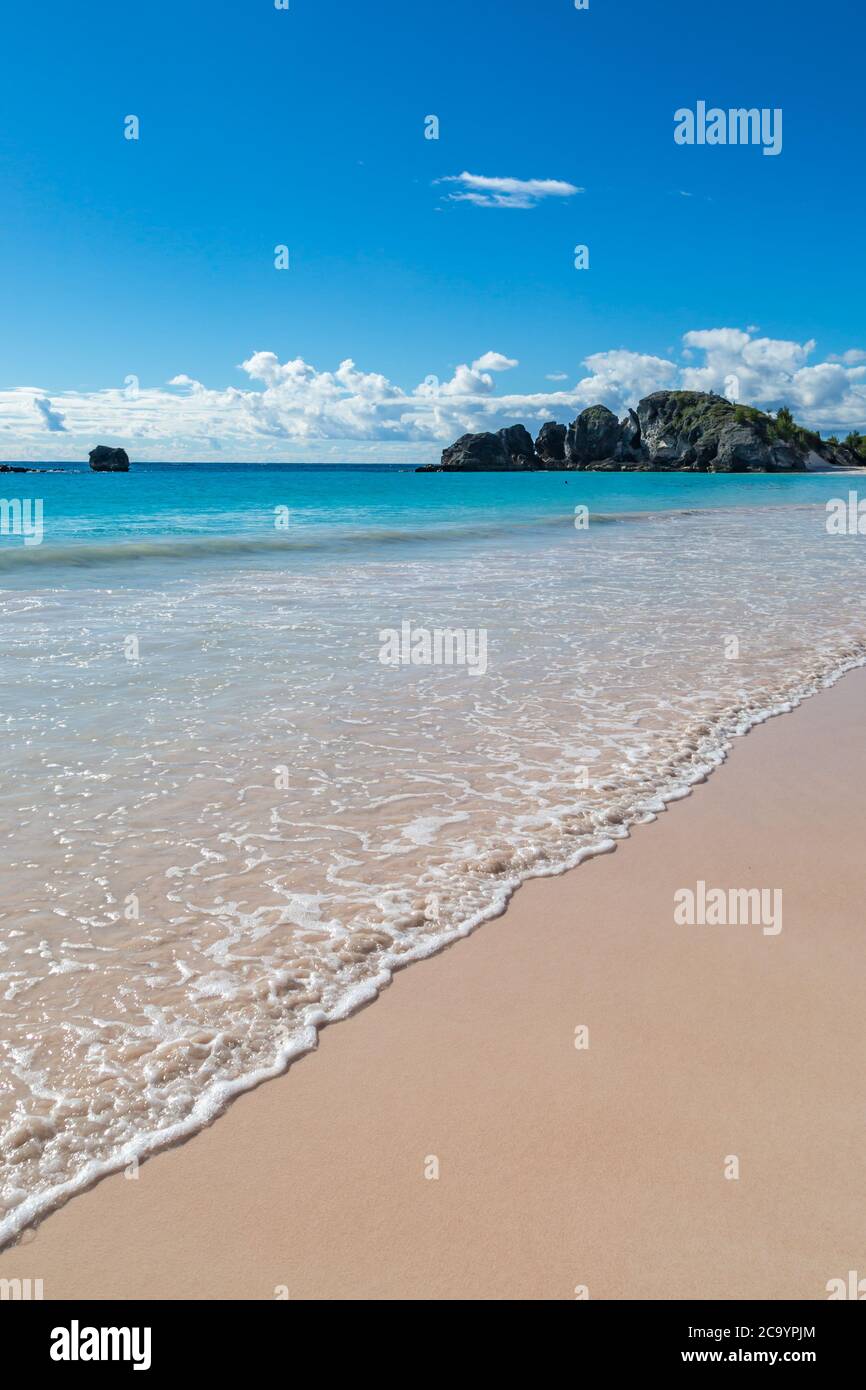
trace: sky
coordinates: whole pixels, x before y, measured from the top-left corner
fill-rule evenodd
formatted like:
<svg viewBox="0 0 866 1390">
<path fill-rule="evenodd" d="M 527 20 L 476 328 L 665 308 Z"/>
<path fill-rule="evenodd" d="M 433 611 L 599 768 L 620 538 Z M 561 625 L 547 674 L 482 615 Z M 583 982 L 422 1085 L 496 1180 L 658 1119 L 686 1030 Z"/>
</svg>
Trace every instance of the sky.
<svg viewBox="0 0 866 1390">
<path fill-rule="evenodd" d="M 0 120 L 0 460 L 82 460 L 96 443 L 123 444 L 134 459 L 429 462 L 460 433 L 522 421 L 534 432 L 546 418 L 567 421 L 598 400 L 619 412 L 661 387 L 713 389 L 771 410 L 787 403 L 798 419 L 826 433 L 866 428 L 866 340 L 863 55 L 866 15 L 848 0 L 736 0 L 714 6 L 678 0 L 504 0 L 287 0 L 147 0 L 146 4 L 43 2 L 6 8 Z M 782 111 L 778 154 L 754 144 L 677 144 L 675 114 L 705 108 Z"/>
</svg>

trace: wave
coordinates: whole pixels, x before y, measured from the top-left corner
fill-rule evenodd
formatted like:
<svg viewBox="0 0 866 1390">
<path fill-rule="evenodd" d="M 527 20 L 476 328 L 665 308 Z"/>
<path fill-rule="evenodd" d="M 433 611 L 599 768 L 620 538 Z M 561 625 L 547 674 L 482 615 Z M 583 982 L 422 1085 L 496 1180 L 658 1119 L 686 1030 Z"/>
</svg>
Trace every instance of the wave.
<svg viewBox="0 0 866 1390">
<path fill-rule="evenodd" d="M 531 865 L 491 883 L 488 902 L 434 938 L 425 938 L 401 953 L 385 952 L 374 974 L 349 986 L 332 1007 L 322 1009 L 261 1064 L 237 1076 L 214 1079 L 201 1093 L 191 1113 L 177 1121 L 142 1132 L 106 1158 L 92 1160 L 70 1178 L 29 1194 L 13 1209 L 0 1217 L 0 1251 L 8 1247 L 47 1215 L 104 1178 L 194 1136 L 221 1115 L 235 1098 L 285 1073 L 296 1060 L 317 1049 L 321 1030 L 328 1025 L 343 1021 L 380 996 L 396 972 L 441 950 L 503 914 L 515 892 L 528 880 L 561 875 L 598 856 L 615 851 L 618 842 L 630 838 L 636 826 L 655 820 L 671 804 L 687 797 L 726 761 L 735 740 L 773 717 L 791 712 L 807 699 L 833 686 L 849 672 L 866 666 L 866 652 L 855 644 L 810 678 L 781 689 L 763 704 L 734 706 L 713 719 L 700 755 L 691 767 L 635 805 L 630 814 L 570 854 L 550 862 Z"/>
<path fill-rule="evenodd" d="M 88 568 L 154 560 L 192 560 L 218 556 L 287 554 L 428 542 L 494 539 L 518 532 L 542 529 L 567 529 L 575 523 L 573 513 L 491 520 L 403 527 L 330 527 L 326 530 L 302 529 L 300 534 L 289 536 L 234 535 L 180 536 L 166 538 L 80 542 L 63 545 L 8 545 L 0 547 L 0 571 L 21 571 L 30 568 Z M 810 508 L 810 503 L 779 504 L 756 507 L 679 508 L 617 512 L 589 512 L 588 525 L 611 525 L 677 521 L 710 516 Z"/>
</svg>

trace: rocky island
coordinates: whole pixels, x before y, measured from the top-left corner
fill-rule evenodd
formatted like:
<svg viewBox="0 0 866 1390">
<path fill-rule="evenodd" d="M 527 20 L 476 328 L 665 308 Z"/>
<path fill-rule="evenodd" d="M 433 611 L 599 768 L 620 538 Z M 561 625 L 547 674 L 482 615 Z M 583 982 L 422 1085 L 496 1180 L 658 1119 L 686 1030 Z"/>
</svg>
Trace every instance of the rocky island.
<svg viewBox="0 0 866 1390">
<path fill-rule="evenodd" d="M 568 426 L 551 421 L 543 424 L 535 441 L 522 423 L 491 432 L 465 434 L 443 451 L 440 464 L 417 468 L 416 472 L 571 470 L 620 470 L 720 472 L 789 472 L 866 466 L 866 438 L 852 434 L 843 445 L 797 425 L 786 408 L 772 415 L 711 393 L 663 389 L 644 398 L 621 420 L 603 404 L 588 407 Z"/>
<path fill-rule="evenodd" d="M 90 451 L 89 456 L 90 467 L 93 471 L 102 472 L 125 472 L 129 470 L 129 458 L 124 448 L 112 448 L 108 446 L 100 445 Z"/>
</svg>

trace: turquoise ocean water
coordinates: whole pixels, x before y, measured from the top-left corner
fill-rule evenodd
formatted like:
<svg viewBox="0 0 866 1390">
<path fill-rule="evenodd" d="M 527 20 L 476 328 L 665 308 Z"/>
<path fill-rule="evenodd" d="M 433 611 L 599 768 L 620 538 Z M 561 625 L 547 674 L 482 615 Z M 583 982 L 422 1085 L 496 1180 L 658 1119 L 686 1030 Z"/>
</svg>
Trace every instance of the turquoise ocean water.
<svg viewBox="0 0 866 1390">
<path fill-rule="evenodd" d="M 419 475 L 404 467 L 205 464 L 137 464 L 128 474 L 96 475 L 83 465 L 67 465 L 64 472 L 0 476 L 0 497 L 43 498 L 46 548 L 100 544 L 216 538 L 271 539 L 276 507 L 290 507 L 292 537 L 351 534 L 360 541 L 365 530 L 403 529 L 430 540 L 429 529 L 477 525 L 495 527 L 566 515 L 579 502 L 603 514 L 677 509 L 817 503 L 840 492 L 838 478 L 816 473 L 797 476 L 615 473 Z M 16 536 L 0 534 L 0 551 L 16 550 Z"/>
</svg>

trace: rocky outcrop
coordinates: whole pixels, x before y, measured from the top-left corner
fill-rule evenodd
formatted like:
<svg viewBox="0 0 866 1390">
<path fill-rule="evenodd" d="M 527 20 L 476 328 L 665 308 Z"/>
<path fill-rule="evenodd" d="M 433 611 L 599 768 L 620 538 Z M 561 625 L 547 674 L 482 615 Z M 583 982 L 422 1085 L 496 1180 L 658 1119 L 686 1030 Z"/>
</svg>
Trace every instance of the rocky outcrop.
<svg viewBox="0 0 866 1390">
<path fill-rule="evenodd" d="M 639 418 L 635 411 L 629 408 L 628 414 L 621 423 L 621 440 L 624 457 L 638 457 L 642 434 Z"/>
<path fill-rule="evenodd" d="M 498 432 L 503 442 L 503 446 L 508 456 L 514 461 L 513 466 L 518 468 L 527 467 L 537 467 L 532 437 L 522 424 L 515 424 Z"/>
<path fill-rule="evenodd" d="M 551 421 L 543 425 L 534 444 L 521 424 L 494 433 L 466 434 L 443 452 L 441 464 L 417 471 L 471 471 L 533 469 L 622 469 L 718 472 L 778 472 L 863 466 L 863 460 L 849 447 L 820 440 L 819 436 L 794 424 L 788 412 L 780 411 L 776 417 L 711 393 L 664 390 L 645 397 L 620 421 L 605 405 L 588 406 L 568 427 Z"/>
<path fill-rule="evenodd" d="M 537 459 L 531 436 L 523 425 L 517 424 L 497 431 L 463 435 L 452 445 L 443 451 L 441 465 L 417 471 L 511 471 L 525 468 L 529 469 L 542 467 Z"/>
<path fill-rule="evenodd" d="M 125 450 L 121 448 L 116 448 L 100 445 L 93 449 L 89 454 L 90 467 L 93 471 L 104 472 L 125 472 L 129 470 L 129 459 Z"/>
<path fill-rule="evenodd" d="M 816 467 L 852 466 L 855 461 L 851 451 L 822 441 L 818 435 L 753 408 L 739 405 L 711 393 L 679 391 L 659 391 L 643 399 L 636 408 L 641 431 L 641 448 L 649 467 L 719 472 L 747 472 L 804 471 Z"/>
<path fill-rule="evenodd" d="M 553 422 L 547 422 L 542 427 L 535 442 L 535 453 L 543 467 L 564 467 L 566 459 L 565 451 L 567 428 L 564 424 L 560 424 Z"/>
<path fill-rule="evenodd" d="M 757 418 L 753 420 L 726 399 L 708 393 L 659 391 L 641 400 L 637 407 L 643 450 L 648 460 L 657 468 L 673 467 L 701 471 L 774 471 L 776 466 L 767 432 L 762 427 L 760 412 L 754 412 Z M 787 467 L 797 467 L 796 459 L 789 459 Z"/>
<path fill-rule="evenodd" d="M 613 459 L 622 453 L 622 440 L 620 423 L 615 415 L 602 404 L 585 409 L 568 428 L 565 446 L 567 463 L 573 468 L 582 468 L 599 459 Z"/>
</svg>

